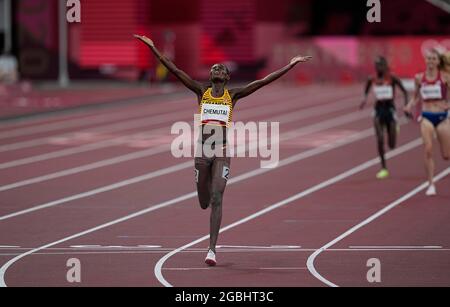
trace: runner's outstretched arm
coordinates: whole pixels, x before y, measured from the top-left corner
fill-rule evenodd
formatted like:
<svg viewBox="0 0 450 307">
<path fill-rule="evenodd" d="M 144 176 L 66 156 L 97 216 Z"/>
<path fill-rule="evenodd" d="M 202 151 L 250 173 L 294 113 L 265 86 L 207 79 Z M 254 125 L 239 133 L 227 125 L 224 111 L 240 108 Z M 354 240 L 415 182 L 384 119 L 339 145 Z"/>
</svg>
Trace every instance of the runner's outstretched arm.
<svg viewBox="0 0 450 307">
<path fill-rule="evenodd" d="M 367 100 L 371 86 L 372 86 L 373 80 L 372 78 L 368 78 L 367 82 L 366 83 L 364 94 L 364 98 L 359 107 L 361 109 L 363 109 L 367 103 Z"/>
<path fill-rule="evenodd" d="M 417 75 L 415 77 L 415 89 L 413 95 L 410 100 L 408 104 L 404 107 L 404 111 L 409 114 L 412 114 L 413 110 L 413 108 L 420 100 L 420 77 L 421 76 Z"/>
<path fill-rule="evenodd" d="M 198 95 L 201 95 L 203 91 L 203 86 L 198 82 L 192 79 L 188 74 L 181 70 L 171 61 L 161 54 L 159 50 L 155 46 L 152 40 L 146 36 L 134 35 L 134 37 L 138 39 L 144 43 L 150 48 L 153 53 L 169 71 L 175 75 L 186 87 Z"/>
<path fill-rule="evenodd" d="M 404 97 L 404 105 L 405 107 L 408 103 L 409 102 L 408 93 L 400 79 L 398 77 L 394 76 L 393 78 L 394 86 L 398 86 L 402 92 Z"/>
<path fill-rule="evenodd" d="M 278 79 L 285 74 L 295 66 L 299 63 L 308 62 L 312 57 L 310 56 L 297 56 L 292 59 L 289 64 L 282 68 L 268 75 L 264 78 L 259 80 L 254 81 L 244 87 L 230 90 L 230 93 L 234 101 L 245 97 L 251 94 L 261 88 L 265 86 Z"/>
</svg>

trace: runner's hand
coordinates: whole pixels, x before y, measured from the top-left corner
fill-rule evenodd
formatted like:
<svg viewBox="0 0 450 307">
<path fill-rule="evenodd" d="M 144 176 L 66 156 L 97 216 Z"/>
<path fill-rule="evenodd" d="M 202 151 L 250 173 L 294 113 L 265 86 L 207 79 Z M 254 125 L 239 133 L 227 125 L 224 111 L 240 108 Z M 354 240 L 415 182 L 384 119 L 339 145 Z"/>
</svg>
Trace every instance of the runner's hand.
<svg viewBox="0 0 450 307">
<path fill-rule="evenodd" d="M 153 41 L 149 38 L 145 36 L 137 35 L 135 33 L 134 37 L 140 40 L 146 44 L 151 47 L 154 47 L 154 45 Z"/>
<path fill-rule="evenodd" d="M 406 105 L 403 109 L 404 112 L 407 113 L 411 114 L 412 113 L 411 106 L 409 103 L 408 105 Z"/>
<path fill-rule="evenodd" d="M 414 119 L 413 118 L 412 114 L 407 112 L 404 112 L 405 117 L 406 117 L 410 120 Z"/>
<path fill-rule="evenodd" d="M 290 64 L 295 65 L 301 62 L 306 62 L 310 60 L 311 58 L 312 60 L 312 56 L 297 56 L 293 58 L 290 62 Z"/>
</svg>

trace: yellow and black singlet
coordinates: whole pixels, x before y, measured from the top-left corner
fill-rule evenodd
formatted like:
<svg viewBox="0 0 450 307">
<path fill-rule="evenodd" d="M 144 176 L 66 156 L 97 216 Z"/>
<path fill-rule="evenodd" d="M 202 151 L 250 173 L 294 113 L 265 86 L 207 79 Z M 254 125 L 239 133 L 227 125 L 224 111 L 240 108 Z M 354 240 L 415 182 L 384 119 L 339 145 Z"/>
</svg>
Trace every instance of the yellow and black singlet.
<svg viewBox="0 0 450 307">
<path fill-rule="evenodd" d="M 212 88 L 208 88 L 205 93 L 204 93 L 200 102 L 200 109 L 201 125 L 212 125 L 228 127 L 231 123 L 232 119 L 232 113 L 233 109 L 232 100 L 228 90 L 224 88 L 224 94 L 220 97 L 213 97 L 212 92 Z"/>
</svg>

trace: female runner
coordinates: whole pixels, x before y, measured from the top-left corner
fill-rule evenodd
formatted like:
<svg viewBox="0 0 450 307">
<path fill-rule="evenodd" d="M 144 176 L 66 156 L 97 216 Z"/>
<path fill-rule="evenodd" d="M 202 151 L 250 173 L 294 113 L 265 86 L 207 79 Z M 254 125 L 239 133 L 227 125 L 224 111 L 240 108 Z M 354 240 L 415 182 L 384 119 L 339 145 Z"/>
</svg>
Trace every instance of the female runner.
<svg viewBox="0 0 450 307">
<path fill-rule="evenodd" d="M 431 50 L 425 55 L 426 71 L 415 76 L 415 92 L 413 97 L 409 104 L 405 107 L 405 111 L 411 113 L 414 107 L 421 100 L 423 101 L 420 122 L 421 133 L 424 145 L 424 157 L 429 186 L 426 191 L 426 196 L 432 196 L 437 194 L 435 185 L 433 181 L 435 165 L 433 158 L 433 139 L 436 134 L 440 149 L 443 159 L 448 160 L 450 156 L 450 121 L 448 117 L 449 104 L 447 95 L 450 84 L 450 79 L 449 74 L 441 70 L 443 67 L 442 62 L 442 58 L 436 50 Z"/>
<path fill-rule="evenodd" d="M 232 113 L 237 101 L 249 95 L 281 77 L 299 63 L 309 61 L 311 56 L 298 56 L 293 58 L 288 65 L 270 74 L 263 79 L 254 81 L 243 87 L 228 89 L 226 85 L 230 79 L 230 72 L 224 64 L 215 64 L 211 67 L 209 80 L 210 84 L 204 85 L 194 80 L 184 72 L 175 66 L 175 64 L 161 54 L 154 44 L 152 40 L 144 36 L 135 35 L 135 37 L 145 43 L 166 68 L 178 78 L 185 86 L 196 94 L 200 110 L 201 126 L 199 140 L 201 153 L 196 153 L 195 162 L 195 177 L 199 201 L 201 208 L 206 209 L 211 205 L 210 226 L 210 244 L 205 263 L 211 266 L 216 265 L 216 245 L 222 217 L 222 200 L 226 184 L 230 174 L 230 158 L 227 154 L 226 129 L 232 121 Z"/>
<path fill-rule="evenodd" d="M 374 93 L 376 100 L 375 106 L 374 123 L 376 134 L 378 151 L 380 158 L 382 169 L 375 175 L 379 179 L 384 179 L 388 177 L 389 173 L 387 169 L 385 158 L 384 137 L 384 131 L 386 130 L 388 138 L 388 144 L 390 149 L 396 148 L 397 126 L 395 103 L 394 104 L 396 86 L 398 86 L 403 93 L 406 105 L 408 101 L 407 92 L 399 78 L 394 75 L 390 72 L 387 60 L 383 57 L 378 57 L 375 61 L 376 76 L 368 79 L 365 89 L 365 98 L 360 106 L 361 110 L 365 106 L 370 89 L 373 88 Z"/>
</svg>

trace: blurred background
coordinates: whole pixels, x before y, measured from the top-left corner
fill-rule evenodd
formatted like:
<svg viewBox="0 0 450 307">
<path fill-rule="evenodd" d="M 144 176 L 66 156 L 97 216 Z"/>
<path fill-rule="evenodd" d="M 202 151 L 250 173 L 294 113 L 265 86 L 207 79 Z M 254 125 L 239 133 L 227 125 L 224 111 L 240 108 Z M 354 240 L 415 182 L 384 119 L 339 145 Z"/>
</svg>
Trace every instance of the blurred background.
<svg viewBox="0 0 450 307">
<path fill-rule="evenodd" d="M 283 82 L 290 85 L 324 83 L 335 83 L 344 85 L 361 84 L 373 70 L 373 59 L 379 55 L 387 56 L 393 71 L 406 81 L 424 68 L 423 51 L 430 48 L 450 49 L 450 0 L 411 0 L 381 1 L 381 23 L 369 23 L 366 18 L 368 9 L 366 0 L 331 1 L 321 0 L 137 0 L 120 1 L 100 0 L 81 0 L 81 22 L 68 23 L 64 16 L 68 9 L 66 0 L 0 0 L 0 39 L 2 54 L 0 60 L 0 118 L 4 119 L 48 110 L 102 103 L 151 95 L 157 95 L 185 91 L 154 59 L 146 46 L 138 42 L 131 35 L 135 33 L 147 35 L 154 40 L 156 46 L 192 77 L 201 80 L 207 80 L 210 66 L 217 62 L 226 63 L 231 69 L 233 82 L 243 82 L 260 77 L 288 63 L 291 58 L 298 54 L 314 56 L 313 61 L 283 77 Z"/>
</svg>

